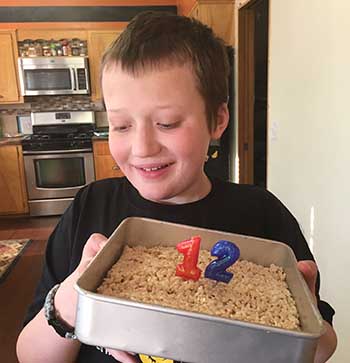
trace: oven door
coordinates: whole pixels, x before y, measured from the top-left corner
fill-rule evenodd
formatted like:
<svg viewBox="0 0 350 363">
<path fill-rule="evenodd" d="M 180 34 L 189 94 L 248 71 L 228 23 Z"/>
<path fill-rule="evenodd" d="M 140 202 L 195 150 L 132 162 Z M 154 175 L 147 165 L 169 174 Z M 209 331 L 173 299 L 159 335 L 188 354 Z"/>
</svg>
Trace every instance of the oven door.
<svg viewBox="0 0 350 363">
<path fill-rule="evenodd" d="M 78 190 L 85 185 L 90 183 L 95 180 L 93 159 L 93 155 L 91 151 L 79 150 L 71 150 L 67 151 L 59 151 L 55 152 L 49 151 L 27 152 L 24 156 L 24 163 L 29 200 L 64 198 L 74 197 Z"/>
</svg>

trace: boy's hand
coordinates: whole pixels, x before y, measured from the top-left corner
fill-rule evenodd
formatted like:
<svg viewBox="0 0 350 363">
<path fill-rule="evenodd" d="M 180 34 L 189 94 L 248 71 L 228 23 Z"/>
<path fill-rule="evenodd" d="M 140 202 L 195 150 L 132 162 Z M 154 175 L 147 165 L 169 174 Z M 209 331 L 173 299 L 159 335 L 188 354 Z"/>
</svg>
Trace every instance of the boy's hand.
<svg viewBox="0 0 350 363">
<path fill-rule="evenodd" d="M 134 353 L 130 353 L 122 351 L 117 350 L 107 349 L 108 352 L 117 360 L 122 363 L 139 363 L 140 361 L 140 360 L 136 358 Z"/>
<path fill-rule="evenodd" d="M 314 301 L 317 302 L 316 293 L 316 282 L 318 269 L 316 264 L 314 261 L 308 260 L 298 261 L 297 267 L 302 274 L 314 298 Z"/>
<path fill-rule="evenodd" d="M 107 242 L 107 238 L 103 235 L 98 233 L 95 233 L 90 236 L 84 247 L 81 260 L 75 272 L 73 273 L 77 272 L 79 276 L 85 271 L 91 261 Z"/>
<path fill-rule="evenodd" d="M 73 327 L 74 327 L 75 323 L 76 308 L 77 302 L 77 293 L 74 288 L 76 282 L 80 276 L 85 270 L 93 258 L 98 252 L 105 244 L 107 240 L 107 238 L 101 234 L 94 233 L 90 237 L 84 247 L 81 260 L 78 266 L 75 271 L 62 282 L 60 288 L 59 288 L 55 297 L 55 306 L 60 315 L 63 320 Z M 67 305 L 67 301 L 71 302 Z"/>
</svg>

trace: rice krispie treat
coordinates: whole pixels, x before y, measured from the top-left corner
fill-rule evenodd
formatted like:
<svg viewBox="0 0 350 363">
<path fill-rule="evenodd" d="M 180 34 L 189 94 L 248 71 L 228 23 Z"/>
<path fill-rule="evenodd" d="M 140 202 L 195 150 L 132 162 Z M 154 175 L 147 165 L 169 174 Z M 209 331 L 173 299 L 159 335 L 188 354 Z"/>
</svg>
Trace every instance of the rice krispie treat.
<svg viewBox="0 0 350 363">
<path fill-rule="evenodd" d="M 175 275 L 176 265 L 183 261 L 183 255 L 179 254 L 175 247 L 156 247 L 148 248 L 140 246 L 136 247 L 126 246 L 118 262 L 111 268 L 97 292 L 102 294 L 130 300 L 196 312 L 294 330 L 300 330 L 299 317 L 295 302 L 287 286 L 285 273 L 282 268 L 275 265 L 266 267 L 244 260 L 240 260 L 226 270 L 234 273 L 234 277 L 228 284 L 205 278 L 203 273 L 198 281 L 185 280 Z M 203 272 L 208 264 L 216 258 L 211 256 L 209 251 L 200 250 L 198 265 Z"/>
</svg>

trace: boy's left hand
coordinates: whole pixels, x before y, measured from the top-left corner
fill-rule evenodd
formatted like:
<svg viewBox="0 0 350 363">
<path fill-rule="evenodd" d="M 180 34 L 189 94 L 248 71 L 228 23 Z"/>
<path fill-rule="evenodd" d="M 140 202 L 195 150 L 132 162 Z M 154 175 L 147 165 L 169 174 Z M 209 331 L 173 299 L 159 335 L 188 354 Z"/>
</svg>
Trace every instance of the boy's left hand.
<svg viewBox="0 0 350 363">
<path fill-rule="evenodd" d="M 302 260 L 304 261 L 300 261 L 296 264 L 299 270 L 302 274 L 314 298 L 315 302 L 317 302 L 316 293 L 316 282 L 318 269 L 316 264 L 314 261 L 310 260 Z"/>
<path fill-rule="evenodd" d="M 325 333 L 320 337 L 316 351 L 314 363 L 323 363 L 327 362 L 336 349 L 337 343 L 337 337 L 335 332 L 332 326 L 328 322 L 324 321 L 326 329 Z M 316 291 L 316 284 L 318 268 L 315 262 L 310 260 L 304 260 L 298 262 L 297 266 L 299 270 L 302 274 L 311 292 L 314 299 L 315 304 L 317 305 Z"/>
</svg>

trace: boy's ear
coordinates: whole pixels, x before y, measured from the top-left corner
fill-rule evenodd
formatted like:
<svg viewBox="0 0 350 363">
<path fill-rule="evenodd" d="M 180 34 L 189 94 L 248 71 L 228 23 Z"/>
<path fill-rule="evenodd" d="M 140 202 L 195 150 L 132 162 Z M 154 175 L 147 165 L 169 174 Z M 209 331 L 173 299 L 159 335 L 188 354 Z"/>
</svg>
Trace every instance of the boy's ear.
<svg viewBox="0 0 350 363">
<path fill-rule="evenodd" d="M 216 140 L 220 138 L 227 127 L 228 126 L 229 118 L 229 112 L 228 108 L 227 103 L 222 103 L 219 107 L 217 115 L 217 123 L 215 129 L 211 131 L 211 139 Z"/>
</svg>

